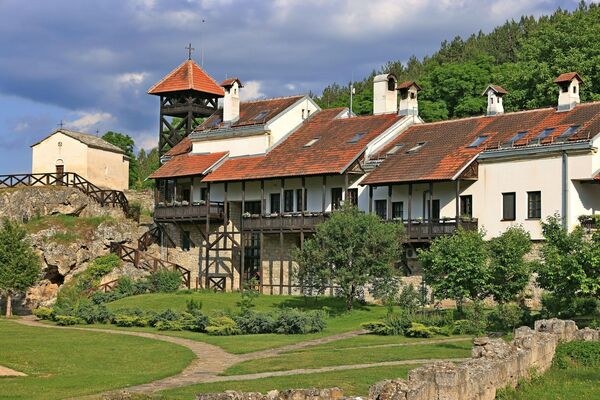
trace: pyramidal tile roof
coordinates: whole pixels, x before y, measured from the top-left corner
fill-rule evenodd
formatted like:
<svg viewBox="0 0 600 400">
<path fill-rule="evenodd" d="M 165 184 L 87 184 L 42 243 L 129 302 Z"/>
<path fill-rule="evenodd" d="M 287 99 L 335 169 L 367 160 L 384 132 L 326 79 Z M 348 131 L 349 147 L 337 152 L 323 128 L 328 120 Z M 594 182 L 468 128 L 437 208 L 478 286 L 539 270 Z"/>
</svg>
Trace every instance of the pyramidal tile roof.
<svg viewBox="0 0 600 400">
<path fill-rule="evenodd" d="M 176 91 L 193 90 L 208 93 L 219 96 L 224 96 L 224 91 L 215 80 L 211 77 L 197 64 L 192 60 L 186 60 L 157 83 L 149 89 L 148 93 L 156 95 Z"/>
</svg>

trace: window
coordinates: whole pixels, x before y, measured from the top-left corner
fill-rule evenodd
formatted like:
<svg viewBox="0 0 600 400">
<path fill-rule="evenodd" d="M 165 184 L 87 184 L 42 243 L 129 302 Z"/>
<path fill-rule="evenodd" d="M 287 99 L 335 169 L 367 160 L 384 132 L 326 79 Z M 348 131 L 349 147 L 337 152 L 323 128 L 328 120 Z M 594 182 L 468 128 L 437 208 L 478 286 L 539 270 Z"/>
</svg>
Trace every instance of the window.
<svg viewBox="0 0 600 400">
<path fill-rule="evenodd" d="M 461 217 L 465 217 L 472 218 L 473 214 L 472 205 L 473 207 L 472 199 L 472 195 L 462 195 L 464 196 L 460 196 L 460 215 Z"/>
<path fill-rule="evenodd" d="M 361 132 L 356 134 L 347 142 L 350 143 L 355 143 L 359 141 L 366 133 L 367 132 Z"/>
<path fill-rule="evenodd" d="M 577 86 L 573 86 L 573 93 L 577 93 Z"/>
<path fill-rule="evenodd" d="M 348 189 L 348 197 L 347 201 L 348 201 L 350 205 L 354 206 L 358 206 L 358 189 L 354 188 L 350 189 Z"/>
<path fill-rule="evenodd" d="M 502 193 L 503 203 L 503 215 L 502 220 L 507 221 L 514 221 L 516 218 L 516 193 L 512 192 L 508 193 Z"/>
<path fill-rule="evenodd" d="M 406 154 L 411 154 L 416 152 L 420 150 L 426 143 L 427 142 L 418 142 L 417 144 L 408 150 L 407 149 Z"/>
<path fill-rule="evenodd" d="M 181 247 L 183 251 L 189 251 L 190 249 L 191 240 L 190 239 L 190 233 L 187 231 L 182 231 L 181 236 L 181 241 L 182 245 Z"/>
<path fill-rule="evenodd" d="M 387 200 L 375 200 L 375 211 L 376 215 L 380 217 L 382 219 L 387 219 Z"/>
<path fill-rule="evenodd" d="M 208 188 L 206 187 L 202 187 L 200 190 L 200 199 L 204 201 L 206 201 L 208 196 Z"/>
<path fill-rule="evenodd" d="M 331 191 L 331 195 L 332 209 L 335 210 L 339 209 L 341 205 L 342 199 L 342 188 L 332 188 Z"/>
<path fill-rule="evenodd" d="M 296 189 L 296 211 L 301 212 L 305 210 L 304 204 L 306 203 L 305 199 L 306 195 L 306 190 L 304 196 L 302 194 L 303 190 L 301 189 Z"/>
<path fill-rule="evenodd" d="M 251 233 L 249 234 L 243 235 L 244 239 L 244 261 L 245 269 L 243 278 L 245 282 L 248 282 L 255 279 L 257 283 L 260 282 L 260 237 L 260 233 Z"/>
<path fill-rule="evenodd" d="M 219 117 L 215 117 L 213 120 L 208 122 L 207 127 L 208 128 L 212 128 L 218 125 L 222 122 L 222 119 Z"/>
<path fill-rule="evenodd" d="M 398 219 L 402 220 L 403 218 L 404 211 L 403 206 L 403 202 L 401 201 L 397 201 L 399 202 L 392 202 L 392 219 Z"/>
<path fill-rule="evenodd" d="M 532 192 L 528 192 L 528 219 L 541 219 L 541 191 L 534 191 Z"/>
<path fill-rule="evenodd" d="M 511 140 L 507 143 L 510 145 L 514 145 L 514 143 L 518 141 L 524 137 L 528 132 L 529 131 L 523 131 L 519 132 L 511 138 Z"/>
<path fill-rule="evenodd" d="M 557 137 L 557 141 L 565 140 L 567 139 L 576 133 L 580 127 L 580 125 L 575 125 L 568 127 L 562 134 Z"/>
<path fill-rule="evenodd" d="M 292 190 L 284 190 L 284 212 L 293 212 L 294 210 L 294 191 Z"/>
<path fill-rule="evenodd" d="M 438 199 L 433 199 L 431 204 L 432 208 L 431 212 L 428 214 L 430 215 L 432 220 L 439 220 L 440 218 L 440 200 Z M 429 208 L 429 201 L 428 203 L 428 210 Z"/>
<path fill-rule="evenodd" d="M 254 121 L 257 121 L 262 120 L 267 116 L 269 112 L 267 111 L 262 111 L 254 117 L 253 118 Z"/>
<path fill-rule="evenodd" d="M 537 137 L 538 139 L 542 139 L 547 137 L 552 134 L 555 130 L 555 128 L 545 128 Z"/>
<path fill-rule="evenodd" d="M 250 214 L 259 215 L 262 213 L 261 206 L 261 201 L 246 201 L 244 205 L 244 210 L 245 212 Z"/>
<path fill-rule="evenodd" d="M 271 193 L 270 196 L 270 207 L 271 213 L 278 213 L 281 211 L 280 202 L 281 198 L 280 193 Z"/>
<path fill-rule="evenodd" d="M 469 148 L 473 148 L 477 147 L 485 141 L 488 137 L 489 136 L 479 136 L 467 147 Z"/>
<path fill-rule="evenodd" d="M 396 144 L 395 146 L 390 149 L 387 153 L 387 155 L 389 155 L 397 153 L 404 145 L 402 144 Z"/>
<path fill-rule="evenodd" d="M 316 143 L 320 138 L 321 137 L 317 137 L 310 140 L 310 141 L 306 143 L 303 147 L 310 147 Z"/>
</svg>

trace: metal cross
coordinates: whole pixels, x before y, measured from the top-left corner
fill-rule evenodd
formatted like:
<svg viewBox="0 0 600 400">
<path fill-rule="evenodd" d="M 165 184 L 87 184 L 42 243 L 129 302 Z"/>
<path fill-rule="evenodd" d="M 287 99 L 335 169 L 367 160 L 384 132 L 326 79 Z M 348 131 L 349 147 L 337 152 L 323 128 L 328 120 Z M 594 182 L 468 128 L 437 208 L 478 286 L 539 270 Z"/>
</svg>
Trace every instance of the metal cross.
<svg viewBox="0 0 600 400">
<path fill-rule="evenodd" d="M 61 120 L 59 124 L 56 125 L 58 126 L 62 129 L 64 125 L 63 121 Z"/>
<path fill-rule="evenodd" d="M 191 60 L 191 55 L 193 50 L 194 52 L 195 48 L 192 47 L 191 43 L 189 43 L 189 45 L 184 48 L 188 50 L 188 59 Z"/>
</svg>

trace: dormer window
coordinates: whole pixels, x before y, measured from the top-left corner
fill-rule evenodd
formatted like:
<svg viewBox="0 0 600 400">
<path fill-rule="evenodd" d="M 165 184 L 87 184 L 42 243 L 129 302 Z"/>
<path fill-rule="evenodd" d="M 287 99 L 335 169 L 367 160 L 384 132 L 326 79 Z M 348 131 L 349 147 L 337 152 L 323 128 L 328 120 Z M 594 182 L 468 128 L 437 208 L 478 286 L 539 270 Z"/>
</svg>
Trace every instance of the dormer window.
<svg viewBox="0 0 600 400">
<path fill-rule="evenodd" d="M 314 145 L 314 144 L 320 140 L 320 137 L 315 137 L 305 144 L 303 147 L 310 147 Z"/>
<path fill-rule="evenodd" d="M 427 143 L 425 142 L 418 142 L 417 144 L 408 150 L 407 149 L 406 154 L 412 154 L 417 152 Z"/>
<path fill-rule="evenodd" d="M 475 148 L 477 147 L 485 141 L 488 137 L 489 136 L 479 136 L 467 147 L 470 148 Z"/>
<path fill-rule="evenodd" d="M 555 128 L 545 128 L 537 137 L 537 139 L 542 139 L 547 137 L 552 134 L 555 130 Z"/>
</svg>

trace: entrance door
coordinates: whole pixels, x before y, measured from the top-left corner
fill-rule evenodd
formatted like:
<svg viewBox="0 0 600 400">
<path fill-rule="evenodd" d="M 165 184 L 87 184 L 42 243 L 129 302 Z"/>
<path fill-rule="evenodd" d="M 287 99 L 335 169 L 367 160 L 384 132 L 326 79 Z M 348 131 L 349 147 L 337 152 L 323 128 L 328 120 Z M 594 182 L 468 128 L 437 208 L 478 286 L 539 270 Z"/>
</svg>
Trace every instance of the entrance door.
<svg viewBox="0 0 600 400">
<path fill-rule="evenodd" d="M 56 165 L 56 184 L 59 185 L 63 185 L 64 169 L 64 165 Z"/>
</svg>

